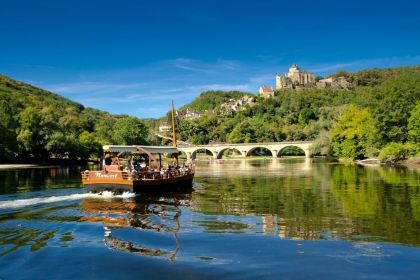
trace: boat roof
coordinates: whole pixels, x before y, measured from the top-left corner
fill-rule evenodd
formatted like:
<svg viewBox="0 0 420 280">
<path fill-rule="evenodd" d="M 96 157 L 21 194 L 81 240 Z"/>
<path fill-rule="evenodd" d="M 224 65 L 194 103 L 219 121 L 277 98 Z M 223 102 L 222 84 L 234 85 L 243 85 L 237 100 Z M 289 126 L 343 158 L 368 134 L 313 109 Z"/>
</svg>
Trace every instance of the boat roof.
<svg viewBox="0 0 420 280">
<path fill-rule="evenodd" d="M 164 153 L 178 153 L 178 151 L 177 147 L 169 146 L 148 146 L 134 145 L 130 146 L 116 145 L 104 145 L 102 150 L 108 150 L 112 152 L 136 152 L 137 148 L 141 148 L 153 154 Z"/>
</svg>

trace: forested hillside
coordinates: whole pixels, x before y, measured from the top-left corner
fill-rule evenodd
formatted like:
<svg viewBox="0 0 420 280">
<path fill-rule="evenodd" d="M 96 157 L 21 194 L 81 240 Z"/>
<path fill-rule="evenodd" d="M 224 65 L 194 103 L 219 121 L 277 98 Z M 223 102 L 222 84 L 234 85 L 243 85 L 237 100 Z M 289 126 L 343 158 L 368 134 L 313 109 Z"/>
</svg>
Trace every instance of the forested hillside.
<svg viewBox="0 0 420 280">
<path fill-rule="evenodd" d="M 397 145 L 399 152 L 405 155 L 417 153 L 419 140 L 420 82 L 420 67 L 405 67 L 401 68 L 364 70 L 356 73 L 340 72 L 334 76 L 344 76 L 357 86 L 351 90 L 323 89 L 305 89 L 299 90 L 277 91 L 274 98 L 265 99 L 258 97 L 255 106 L 248 106 L 245 110 L 233 115 L 208 114 L 196 120 L 191 120 L 183 118 L 177 120 L 180 139 L 199 144 L 229 142 L 227 143 L 278 141 L 316 140 L 315 154 L 327 154 L 347 158 L 362 158 L 370 156 L 377 156 L 381 150 L 388 145 Z M 217 100 L 221 96 L 231 98 L 228 93 L 210 92 L 182 108 L 208 108 L 211 100 Z M 382 157 L 386 158 L 386 152 Z"/>
<path fill-rule="evenodd" d="M 98 155 L 102 144 L 121 144 L 146 143 L 145 136 L 147 132 L 146 126 L 137 118 L 126 116 L 116 116 L 96 109 L 88 108 L 55 94 L 11 79 L 0 74 L 0 161 L 20 161 L 29 159 L 43 159 L 51 157 L 68 158 L 86 158 L 92 155 Z"/>
</svg>

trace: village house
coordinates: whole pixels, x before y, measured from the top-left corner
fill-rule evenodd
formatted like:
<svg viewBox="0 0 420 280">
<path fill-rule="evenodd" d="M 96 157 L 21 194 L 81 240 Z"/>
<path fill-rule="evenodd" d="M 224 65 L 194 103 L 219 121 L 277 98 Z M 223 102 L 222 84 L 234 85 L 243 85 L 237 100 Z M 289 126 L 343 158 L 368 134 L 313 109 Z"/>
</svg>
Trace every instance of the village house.
<svg viewBox="0 0 420 280">
<path fill-rule="evenodd" d="M 274 92 L 272 88 L 273 87 L 268 86 L 264 86 L 264 85 L 259 88 L 259 95 L 265 98 L 269 98 L 274 97 Z"/>
<path fill-rule="evenodd" d="M 188 108 L 184 111 L 176 111 L 176 116 L 180 118 L 183 118 L 193 120 L 197 119 L 204 115 L 205 112 L 197 112 L 189 108 Z"/>
<path fill-rule="evenodd" d="M 165 122 L 162 122 L 159 126 L 159 132 L 166 132 L 171 130 L 173 128 Z"/>
<path fill-rule="evenodd" d="M 221 104 L 221 111 L 223 112 L 232 113 L 232 114 L 237 112 L 240 111 L 244 110 L 246 105 L 248 105 L 252 106 L 253 104 L 253 97 L 249 95 L 245 95 L 239 99 L 230 99 L 229 102 L 228 102 Z"/>
</svg>

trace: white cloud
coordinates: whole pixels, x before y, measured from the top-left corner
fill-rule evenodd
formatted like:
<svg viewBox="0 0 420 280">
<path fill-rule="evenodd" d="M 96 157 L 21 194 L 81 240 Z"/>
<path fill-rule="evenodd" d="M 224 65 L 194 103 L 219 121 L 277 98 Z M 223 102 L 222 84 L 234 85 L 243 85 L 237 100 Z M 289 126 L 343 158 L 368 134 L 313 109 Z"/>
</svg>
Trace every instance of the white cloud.
<svg viewBox="0 0 420 280">
<path fill-rule="evenodd" d="M 176 59 L 167 61 L 168 64 L 176 68 L 193 72 L 208 73 L 217 73 L 221 71 L 232 70 L 236 70 L 240 67 L 239 63 L 234 61 L 222 59 L 218 59 L 215 63 L 208 63 L 198 60 L 187 58 L 178 58 Z"/>
</svg>

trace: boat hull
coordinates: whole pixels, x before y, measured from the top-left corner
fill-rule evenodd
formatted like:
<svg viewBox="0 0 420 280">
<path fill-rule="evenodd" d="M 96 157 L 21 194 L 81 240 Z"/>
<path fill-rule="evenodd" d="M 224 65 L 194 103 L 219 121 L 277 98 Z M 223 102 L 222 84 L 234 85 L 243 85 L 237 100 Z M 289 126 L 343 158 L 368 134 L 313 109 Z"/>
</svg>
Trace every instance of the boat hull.
<svg viewBox="0 0 420 280">
<path fill-rule="evenodd" d="M 115 193 L 132 192 L 137 193 L 146 192 L 150 192 L 164 190 L 172 190 L 176 191 L 188 189 L 192 189 L 192 184 L 194 173 L 192 173 L 185 175 L 171 178 L 159 179 L 128 180 L 99 179 L 95 180 L 87 180 L 83 179 L 83 184 L 88 192 L 97 192 L 110 191 Z"/>
</svg>

